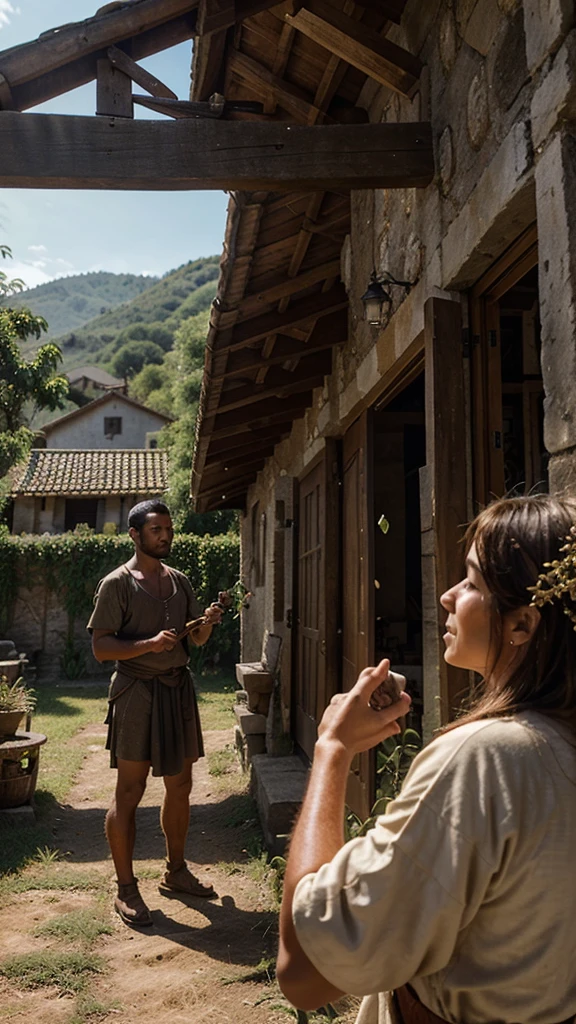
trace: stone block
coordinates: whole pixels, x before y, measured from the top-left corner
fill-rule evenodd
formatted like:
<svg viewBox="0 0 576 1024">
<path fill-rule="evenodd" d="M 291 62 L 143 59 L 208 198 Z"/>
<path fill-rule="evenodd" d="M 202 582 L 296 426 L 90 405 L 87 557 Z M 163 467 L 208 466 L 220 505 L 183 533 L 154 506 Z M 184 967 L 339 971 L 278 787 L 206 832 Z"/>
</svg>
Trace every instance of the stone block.
<svg viewBox="0 0 576 1024">
<path fill-rule="evenodd" d="M 576 337 L 576 139 L 567 132 L 555 135 L 539 158 L 536 168 L 536 190 L 538 217 L 539 268 L 539 293 L 541 324 L 541 363 L 545 394 L 544 438 L 547 449 L 553 456 L 576 445 Z"/>
<path fill-rule="evenodd" d="M 441 247 L 442 259 L 443 287 L 447 289 L 468 289 L 488 267 L 535 217 L 532 175 L 533 156 L 529 124 L 521 121 L 516 123 L 484 171 L 463 210 L 452 222 L 445 235 Z"/>
<path fill-rule="evenodd" d="M 554 130 L 567 121 L 576 118 L 576 29 L 568 35 L 557 55 L 547 75 L 543 77 L 532 98 L 531 111 L 532 143 L 537 152 Z"/>
<path fill-rule="evenodd" d="M 258 734 L 266 735 L 266 717 L 262 714 L 252 712 L 244 705 L 235 705 L 234 711 L 240 730 L 244 736 Z"/>
<path fill-rule="evenodd" d="M 306 787 L 308 772 L 299 758 L 294 755 L 287 757 L 271 758 L 266 755 L 255 755 L 252 762 L 251 791 L 257 805 L 266 844 L 272 853 L 280 853 L 284 850 L 287 836 L 290 832 L 296 815 L 301 805 Z"/>
<path fill-rule="evenodd" d="M 265 735 L 257 734 L 248 734 L 245 738 L 245 743 L 248 755 L 247 761 L 250 763 L 255 755 L 260 755 L 265 754 L 266 750 Z"/>
<path fill-rule="evenodd" d="M 549 55 L 555 53 L 570 30 L 574 27 L 575 19 L 574 0 L 523 0 L 526 41 L 526 53 L 529 70 L 533 74 L 538 70 Z"/>
<path fill-rule="evenodd" d="M 561 497 L 576 497 L 576 450 L 553 456 L 548 463 L 550 492 Z"/>
<path fill-rule="evenodd" d="M 247 693 L 249 698 L 254 694 L 263 693 L 271 693 L 273 688 L 273 677 L 267 672 L 261 672 L 251 672 L 244 675 L 244 689 Z"/>
<path fill-rule="evenodd" d="M 497 0 L 478 0 L 463 30 L 463 37 L 466 43 L 484 56 L 486 56 L 499 27 L 502 18 L 502 14 L 498 6 Z"/>
</svg>

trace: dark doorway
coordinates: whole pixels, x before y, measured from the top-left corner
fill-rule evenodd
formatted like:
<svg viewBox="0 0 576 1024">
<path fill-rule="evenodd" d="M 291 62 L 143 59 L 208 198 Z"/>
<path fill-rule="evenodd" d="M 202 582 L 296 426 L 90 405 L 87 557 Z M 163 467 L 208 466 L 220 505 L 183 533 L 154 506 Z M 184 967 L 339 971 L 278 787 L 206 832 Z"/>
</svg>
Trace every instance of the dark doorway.
<svg viewBox="0 0 576 1024">
<path fill-rule="evenodd" d="M 420 374 L 389 402 L 374 413 L 373 477 L 374 483 L 374 565 L 375 661 L 389 657 L 392 669 L 406 676 L 413 701 L 412 726 L 420 731 L 422 710 L 422 582 L 420 494 L 420 468 L 426 464 L 424 373 Z"/>
<path fill-rule="evenodd" d="M 68 531 L 74 530 L 77 525 L 84 524 L 95 529 L 97 521 L 98 502 L 98 498 L 80 498 L 76 499 L 66 499 L 65 506 L 65 530 Z"/>
</svg>

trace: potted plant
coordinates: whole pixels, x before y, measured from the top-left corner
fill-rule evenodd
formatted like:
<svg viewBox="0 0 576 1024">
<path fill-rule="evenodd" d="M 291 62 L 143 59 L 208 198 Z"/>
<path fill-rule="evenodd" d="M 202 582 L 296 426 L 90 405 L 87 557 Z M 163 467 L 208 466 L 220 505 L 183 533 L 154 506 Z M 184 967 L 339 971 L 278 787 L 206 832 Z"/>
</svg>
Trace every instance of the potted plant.
<svg viewBox="0 0 576 1024">
<path fill-rule="evenodd" d="M 36 704 L 36 698 L 33 690 L 27 686 L 22 678 L 17 679 L 13 684 L 9 683 L 6 675 L 1 675 L 0 680 L 0 739 L 14 735 L 20 724 L 23 716 L 32 712 Z"/>
</svg>

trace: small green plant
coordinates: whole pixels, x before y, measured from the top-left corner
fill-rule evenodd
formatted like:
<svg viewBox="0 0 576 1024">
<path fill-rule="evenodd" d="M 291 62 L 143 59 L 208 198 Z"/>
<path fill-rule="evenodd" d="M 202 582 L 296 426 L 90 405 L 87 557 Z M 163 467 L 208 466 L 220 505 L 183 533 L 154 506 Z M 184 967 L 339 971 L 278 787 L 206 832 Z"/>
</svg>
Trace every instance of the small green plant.
<svg viewBox="0 0 576 1024">
<path fill-rule="evenodd" d="M 104 961 L 100 957 L 86 953 L 63 953 L 48 951 L 12 956 L 0 963 L 0 975 L 26 989 L 32 989 L 45 986 L 55 986 L 61 994 L 69 994 L 83 991 L 86 988 L 90 974 L 102 973 L 104 969 Z"/>
<path fill-rule="evenodd" d="M 422 745 L 420 736 L 414 729 L 407 729 L 399 736 L 392 736 L 379 745 L 376 755 L 376 771 L 378 782 L 376 793 L 376 800 L 367 819 L 363 820 L 347 807 L 345 821 L 346 840 L 364 835 L 374 826 L 378 816 L 384 814 L 389 803 L 397 797 L 414 758 L 420 750 Z"/>
<path fill-rule="evenodd" d="M 37 849 L 34 860 L 40 865 L 46 867 L 55 863 L 60 857 L 60 851 L 46 845 L 43 847 Z"/>
<path fill-rule="evenodd" d="M 7 712 L 16 712 L 29 713 L 33 711 L 36 705 L 36 698 L 34 690 L 26 685 L 22 678 L 17 679 L 13 684 L 9 684 L 7 677 L 3 674 L 0 678 L 0 711 Z"/>
<path fill-rule="evenodd" d="M 70 680 L 82 679 L 86 672 L 86 659 L 83 651 L 77 645 L 73 637 L 67 636 L 63 652 L 60 657 L 60 666 L 66 678 Z"/>
</svg>

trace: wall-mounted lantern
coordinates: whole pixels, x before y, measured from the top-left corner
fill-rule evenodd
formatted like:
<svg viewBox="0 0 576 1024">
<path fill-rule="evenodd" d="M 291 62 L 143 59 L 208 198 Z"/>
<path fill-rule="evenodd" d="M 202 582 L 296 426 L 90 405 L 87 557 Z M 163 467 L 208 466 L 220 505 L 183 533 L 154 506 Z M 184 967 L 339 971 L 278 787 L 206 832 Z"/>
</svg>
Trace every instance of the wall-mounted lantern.
<svg viewBox="0 0 576 1024">
<path fill-rule="evenodd" d="M 373 270 L 368 287 L 361 300 L 364 307 L 364 317 L 366 322 L 374 326 L 381 326 L 387 321 L 392 304 L 392 297 L 389 291 L 383 285 L 391 285 L 403 287 L 408 294 L 413 283 L 396 280 L 390 272 L 384 271 L 380 278 Z"/>
</svg>

